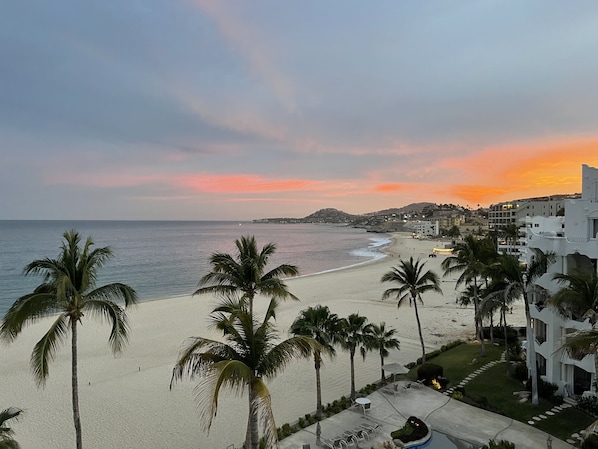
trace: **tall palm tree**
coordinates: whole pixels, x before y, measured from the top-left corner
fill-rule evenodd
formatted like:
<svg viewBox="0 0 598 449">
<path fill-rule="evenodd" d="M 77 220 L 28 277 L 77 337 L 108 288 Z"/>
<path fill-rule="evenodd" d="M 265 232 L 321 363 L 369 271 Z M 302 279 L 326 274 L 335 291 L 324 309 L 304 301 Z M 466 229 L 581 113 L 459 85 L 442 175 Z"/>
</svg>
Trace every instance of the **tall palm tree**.
<svg viewBox="0 0 598 449">
<path fill-rule="evenodd" d="M 523 297 L 526 319 L 526 329 L 528 345 L 526 353 L 531 368 L 532 400 L 533 405 L 539 405 L 537 367 L 536 362 L 535 347 L 533 343 L 533 332 L 531 326 L 531 317 L 529 303 L 529 293 L 539 296 L 546 295 L 546 291 L 533 283 L 547 271 L 549 265 L 555 261 L 555 254 L 551 252 L 545 253 L 535 250 L 534 256 L 529 264 L 525 265 L 520 264 L 516 257 L 508 255 L 499 256 L 498 263 L 493 265 L 491 269 L 495 290 L 493 294 L 488 296 L 493 300 L 497 300 L 503 306 L 520 297 Z M 506 327 L 506 313 L 503 317 L 503 322 Z M 505 327 L 505 342 L 507 337 Z"/>
<path fill-rule="evenodd" d="M 503 330 L 505 345 L 505 352 L 507 371 L 507 375 L 510 375 L 510 366 L 508 340 L 508 329 L 506 312 L 510 304 L 521 296 L 523 292 L 523 288 L 522 277 L 523 269 L 516 257 L 509 254 L 502 254 L 498 256 L 497 261 L 488 268 L 491 281 L 481 302 L 479 308 L 479 313 L 493 315 L 497 309 L 500 315 L 500 321 L 503 326 Z"/>
<path fill-rule="evenodd" d="M 63 234 L 64 239 L 59 256 L 55 260 L 50 258 L 35 260 L 26 266 L 24 270 L 25 275 L 38 274 L 43 276 L 43 281 L 33 292 L 17 299 L 7 312 L 0 327 L 0 337 L 9 342 L 13 341 L 20 333 L 24 326 L 46 317 L 52 316 L 54 320 L 49 329 L 33 349 L 30 364 L 37 384 L 43 386 L 49 374 L 49 362 L 52 361 L 60 344 L 65 341 L 69 332 L 71 333 L 71 362 L 72 404 L 77 449 L 82 449 L 82 438 L 79 405 L 77 362 L 78 351 L 77 344 L 78 324 L 86 313 L 109 322 L 112 328 L 109 338 L 109 345 L 114 353 L 120 352 L 128 340 L 129 329 L 125 309 L 115 301 L 122 303 L 127 307 L 137 302 L 136 292 L 130 287 L 121 283 L 113 283 L 96 288 L 97 271 L 112 257 L 111 249 L 107 247 L 93 249 L 94 242 L 90 236 L 81 247 L 81 238 L 78 232 L 71 230 Z"/>
<path fill-rule="evenodd" d="M 294 358 L 308 358 L 313 352 L 322 350 L 321 346 L 312 338 L 301 335 L 280 341 L 272 322 L 279 301 L 272 299 L 262 321 L 257 323 L 242 300 L 228 299 L 219 307 L 214 310 L 211 316 L 213 326 L 223 332 L 224 342 L 201 337 L 191 337 L 186 341 L 173 370 L 171 385 L 185 377 L 193 380 L 197 377 L 196 395 L 204 429 L 209 431 L 217 411 L 219 394 L 224 387 L 240 395 L 247 389 L 249 404 L 248 424 L 244 448 L 249 449 L 257 449 L 259 442 L 258 424 L 261 420 L 263 437 L 268 448 L 278 448 L 278 440 L 269 391 L 264 380 L 273 378 Z"/>
<path fill-rule="evenodd" d="M 479 305 L 481 300 L 479 291 L 486 278 L 487 268 L 496 256 L 496 252 L 493 242 L 488 239 L 484 239 L 480 240 L 469 234 L 465 239 L 454 247 L 453 254 L 442 261 L 441 266 L 444 271 L 444 276 L 460 272 L 461 274 L 457 280 L 456 286 L 472 284 L 474 287 L 474 295 L 473 299 L 474 309 L 476 334 L 480 340 L 482 356 L 485 356 L 485 350 L 483 330 L 482 316 L 479 312 Z"/>
<path fill-rule="evenodd" d="M 399 300 L 397 304 L 399 308 L 407 302 L 414 307 L 416 319 L 422 352 L 422 363 L 426 363 L 426 358 L 424 341 L 422 333 L 418 309 L 418 302 L 423 305 L 422 294 L 431 291 L 436 291 L 442 294 L 437 274 L 430 270 L 424 271 L 425 261 L 423 264 L 419 258 L 416 262 L 411 256 L 409 261 L 401 260 L 399 266 L 393 268 L 382 276 L 381 282 L 393 282 L 400 286 L 385 290 L 382 296 L 382 300 L 394 296 Z"/>
<path fill-rule="evenodd" d="M 20 446 L 17 441 L 13 439 L 14 431 L 9 427 L 5 424 L 12 419 L 17 420 L 19 416 L 22 412 L 22 410 L 15 407 L 11 407 L 0 412 L 0 449 L 20 449 Z"/>
<path fill-rule="evenodd" d="M 322 355 L 325 354 L 331 357 L 335 356 L 335 351 L 334 344 L 338 339 L 339 319 L 337 314 L 331 313 L 327 306 L 318 305 L 304 309 L 291 325 L 290 332 L 295 335 L 302 335 L 311 337 L 319 343 L 322 349 L 314 350 L 314 364 L 316 375 L 316 391 L 317 401 L 316 412 L 317 416 L 322 416 L 323 411 L 322 400 L 320 370 L 323 362 Z"/>
<path fill-rule="evenodd" d="M 264 295 L 272 298 L 283 299 L 289 298 L 297 300 L 295 296 L 290 293 L 285 283 L 281 280 L 281 276 L 295 276 L 299 274 L 298 268 L 294 265 L 282 264 L 266 272 L 266 267 L 270 258 L 276 251 L 275 243 L 267 243 L 262 249 L 258 251 L 257 243 L 254 236 L 244 236 L 234 242 L 238 251 L 234 256 L 226 253 L 213 253 L 210 258 L 210 263 L 212 267 L 212 271 L 201 278 L 199 282 L 199 287 L 193 294 L 216 294 L 222 297 L 238 297 L 248 306 L 250 313 L 253 313 L 253 302 L 256 295 Z"/>
<path fill-rule="evenodd" d="M 357 313 L 353 313 L 340 321 L 339 330 L 339 338 L 338 342 L 343 349 L 349 351 L 350 359 L 351 391 L 351 400 L 356 398 L 355 377 L 354 358 L 358 347 L 362 356 L 365 360 L 365 353 L 372 348 L 371 325 L 367 323 L 367 317 L 361 316 Z"/>
<path fill-rule="evenodd" d="M 373 349 L 378 350 L 380 358 L 381 374 L 381 385 L 386 382 L 384 369 L 383 368 L 385 358 L 389 356 L 389 349 L 400 349 L 400 341 L 395 337 L 396 333 L 396 329 L 392 328 L 386 330 L 384 321 L 379 324 L 372 324 L 372 343 Z"/>
</svg>

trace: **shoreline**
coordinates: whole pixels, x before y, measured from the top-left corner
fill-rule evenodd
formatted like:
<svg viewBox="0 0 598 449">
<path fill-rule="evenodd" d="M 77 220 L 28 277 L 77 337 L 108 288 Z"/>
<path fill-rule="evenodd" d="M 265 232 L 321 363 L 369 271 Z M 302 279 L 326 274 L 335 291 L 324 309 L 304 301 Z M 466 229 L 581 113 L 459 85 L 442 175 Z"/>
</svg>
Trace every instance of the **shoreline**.
<svg viewBox="0 0 598 449">
<path fill-rule="evenodd" d="M 216 302 L 212 298 L 186 296 L 143 301 L 129 312 L 131 331 L 130 343 L 118 357 L 111 356 L 107 342 L 110 328 L 91 320 L 82 320 L 79 343 L 79 382 L 84 445 L 88 448 L 123 447 L 134 449 L 163 446 L 182 448 L 223 447 L 243 441 L 247 416 L 247 398 L 227 394 L 221 397 L 217 415 L 209 434 L 202 432 L 193 394 L 194 383 L 189 381 L 179 383 L 169 391 L 170 376 L 181 344 L 189 336 L 220 337 L 208 328 L 208 316 Z M 401 234 L 392 234 L 391 245 L 385 250 L 388 256 L 364 264 L 285 280 L 288 287 L 300 300 L 282 302 L 275 321 L 281 337 L 285 338 L 292 322 L 302 309 L 319 304 L 326 305 L 341 318 L 355 312 L 367 316 L 371 323 L 386 322 L 387 327 L 397 328 L 401 349 L 393 352 L 384 363 L 398 362 L 404 364 L 414 361 L 422 354 L 413 312 L 408 306 L 398 309 L 394 300 L 380 301 L 383 290 L 391 286 L 380 284 L 380 277 L 403 257 L 420 258 L 441 277 L 441 257 L 427 259 L 437 241 L 416 240 Z M 37 389 L 29 369 L 29 358 L 34 345 L 48 327 L 49 319 L 27 328 L 11 345 L 0 345 L 0 382 L 4 407 L 15 406 L 26 409 L 26 413 L 14 426 L 16 437 L 24 449 L 72 447 L 74 437 L 70 396 L 70 354 L 68 342 L 62 346 L 50 367 L 50 375 L 45 389 Z M 455 302 L 454 282 L 444 278 L 441 282 L 444 296 L 435 293 L 424 296 L 424 306 L 419 309 L 427 352 L 458 338 L 468 338 L 473 332 L 473 309 L 459 307 Z M 315 374 L 313 359 L 293 361 L 276 378 L 268 381 L 276 423 L 279 427 L 315 410 Z M 348 395 L 350 388 L 349 355 L 338 348 L 335 360 L 325 360 L 322 372 L 323 404 Z M 368 353 L 365 362 L 356 357 L 355 371 L 357 389 L 380 379 L 380 362 L 377 354 Z M 517 324 L 516 317 L 524 324 L 523 307 L 516 304 L 514 315 L 509 315 L 510 324 Z M 268 302 L 258 300 L 255 307 L 257 312 Z"/>
</svg>

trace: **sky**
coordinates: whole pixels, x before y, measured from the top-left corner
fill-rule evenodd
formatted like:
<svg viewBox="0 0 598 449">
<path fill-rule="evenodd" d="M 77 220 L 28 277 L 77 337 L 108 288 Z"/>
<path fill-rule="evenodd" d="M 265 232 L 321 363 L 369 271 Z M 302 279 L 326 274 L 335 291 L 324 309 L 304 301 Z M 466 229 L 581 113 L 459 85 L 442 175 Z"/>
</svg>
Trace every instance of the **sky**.
<svg viewBox="0 0 598 449">
<path fill-rule="evenodd" d="M 224 0 L 216 1 L 192 0 L 23 0 L 2 2 L 0 17 L 0 219 L 111 219 L 244 220 L 269 217 L 302 217 L 329 206 L 355 215 L 425 201 L 476 207 L 516 199 L 581 191 L 581 165 L 598 166 L 598 5 L 595 0 L 395 0 L 368 2 L 348 0 Z"/>
</svg>

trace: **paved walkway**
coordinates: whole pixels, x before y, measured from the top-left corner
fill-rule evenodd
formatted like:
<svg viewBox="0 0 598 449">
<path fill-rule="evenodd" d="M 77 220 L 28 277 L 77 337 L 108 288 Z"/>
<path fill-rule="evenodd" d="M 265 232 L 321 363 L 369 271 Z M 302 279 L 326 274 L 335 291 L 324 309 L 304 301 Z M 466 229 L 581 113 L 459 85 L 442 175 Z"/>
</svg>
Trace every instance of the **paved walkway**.
<svg viewBox="0 0 598 449">
<path fill-rule="evenodd" d="M 527 423 L 532 426 L 541 421 L 557 414 L 568 408 L 572 407 L 572 405 L 564 402 L 563 404 L 555 406 L 550 410 L 532 417 Z M 503 352 L 501 356 L 500 360 L 491 361 L 483 365 L 465 378 L 465 379 L 458 384 L 458 387 L 463 387 L 470 381 L 488 369 L 500 363 L 506 363 L 505 352 Z M 574 444 L 581 442 L 583 439 L 583 435 L 584 431 L 572 434 L 571 437 L 566 440 L 567 443 Z M 451 396 L 457 387 L 453 387 L 442 392 L 447 396 Z"/>
<path fill-rule="evenodd" d="M 352 408 L 321 421 L 321 436 L 329 439 L 347 430 L 355 428 L 364 423 L 381 425 L 381 430 L 372 440 L 360 443 L 359 447 L 369 449 L 375 444 L 390 440 L 390 432 L 402 427 L 409 416 L 416 416 L 425 421 L 432 429 L 469 442 L 477 447 L 487 444 L 489 440 L 507 440 L 516 443 L 518 449 L 543 449 L 547 447 L 548 434 L 530 425 L 513 420 L 504 416 L 470 406 L 425 386 L 404 388 L 409 382 L 401 381 L 397 393 L 377 391 L 368 396 L 371 401 L 371 408 L 365 416 L 360 409 Z M 304 444 L 309 444 L 312 449 L 316 449 L 316 425 L 314 424 L 280 441 L 280 449 L 302 449 Z M 552 437 L 552 449 L 572 449 L 573 445 Z"/>
</svg>

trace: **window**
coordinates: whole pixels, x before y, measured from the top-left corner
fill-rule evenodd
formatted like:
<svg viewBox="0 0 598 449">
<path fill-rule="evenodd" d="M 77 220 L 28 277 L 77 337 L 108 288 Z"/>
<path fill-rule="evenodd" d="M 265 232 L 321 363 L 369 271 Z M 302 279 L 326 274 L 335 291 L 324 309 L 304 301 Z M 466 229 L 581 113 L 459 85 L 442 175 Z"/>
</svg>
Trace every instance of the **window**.
<svg viewBox="0 0 598 449">
<path fill-rule="evenodd" d="M 547 330 L 547 324 L 542 321 L 538 319 L 537 318 L 534 322 L 534 330 L 536 339 L 539 344 L 543 344 L 546 340 Z"/>
<path fill-rule="evenodd" d="M 538 375 L 546 375 L 546 358 L 539 354 L 536 354 L 536 358 L 538 371 Z"/>
</svg>

